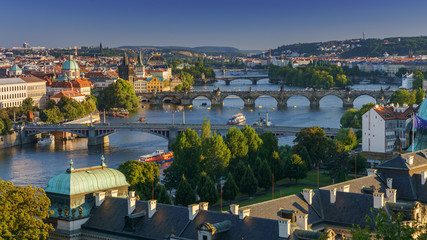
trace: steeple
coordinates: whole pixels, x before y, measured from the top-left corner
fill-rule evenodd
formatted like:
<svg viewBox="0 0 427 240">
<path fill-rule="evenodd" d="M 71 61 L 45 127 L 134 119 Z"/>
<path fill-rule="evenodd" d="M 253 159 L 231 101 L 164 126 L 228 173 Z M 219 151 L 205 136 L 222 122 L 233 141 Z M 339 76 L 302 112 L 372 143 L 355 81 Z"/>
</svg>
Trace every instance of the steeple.
<svg viewBox="0 0 427 240">
<path fill-rule="evenodd" d="M 129 65 L 129 60 L 126 52 L 125 52 L 122 65 L 126 66 Z"/>
<path fill-rule="evenodd" d="M 143 66 L 142 54 L 140 50 L 138 58 L 138 64 L 139 66 Z"/>
</svg>

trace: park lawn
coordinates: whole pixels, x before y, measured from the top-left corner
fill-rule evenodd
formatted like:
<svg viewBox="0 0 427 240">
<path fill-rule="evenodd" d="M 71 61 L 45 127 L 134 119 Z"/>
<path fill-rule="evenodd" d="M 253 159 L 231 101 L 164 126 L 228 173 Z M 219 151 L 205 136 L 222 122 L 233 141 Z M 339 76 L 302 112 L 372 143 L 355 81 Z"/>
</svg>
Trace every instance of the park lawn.
<svg viewBox="0 0 427 240">
<path fill-rule="evenodd" d="M 303 191 L 303 189 L 308 188 L 312 189 L 315 187 L 308 187 L 305 185 L 293 185 L 280 189 L 282 190 L 276 191 L 274 193 L 274 199 L 295 194 L 296 194 Z M 237 203 L 240 207 L 254 204 L 266 201 L 272 200 L 272 192 L 269 192 L 269 193 L 259 196 L 254 197 L 251 199 L 243 201 Z M 229 210 L 229 206 L 222 208 L 226 211 Z"/>
<path fill-rule="evenodd" d="M 312 185 L 310 184 L 317 186 L 317 172 L 316 170 L 312 170 L 308 172 L 307 173 L 307 177 L 303 179 L 298 180 L 297 184 L 306 185 Z M 319 180 L 320 187 L 330 185 L 332 184 L 330 177 L 322 173 L 320 173 Z M 276 182 L 276 186 L 278 186 L 289 183 L 295 183 L 295 181 L 294 179 L 290 180 L 286 178 Z"/>
</svg>

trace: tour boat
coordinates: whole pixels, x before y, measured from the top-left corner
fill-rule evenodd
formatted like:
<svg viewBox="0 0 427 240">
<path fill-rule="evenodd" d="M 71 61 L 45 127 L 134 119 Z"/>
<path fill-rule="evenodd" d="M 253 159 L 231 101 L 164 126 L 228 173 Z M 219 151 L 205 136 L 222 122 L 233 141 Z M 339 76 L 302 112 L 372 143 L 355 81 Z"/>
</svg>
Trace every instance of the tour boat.
<svg viewBox="0 0 427 240">
<path fill-rule="evenodd" d="M 174 160 L 173 152 L 172 151 L 156 150 L 156 151 L 150 154 L 145 154 L 147 155 L 140 156 L 139 161 L 146 162 L 153 162 L 159 164 L 160 164 L 172 161 Z"/>
<path fill-rule="evenodd" d="M 246 118 L 245 117 L 242 113 L 238 113 L 238 114 L 231 116 L 233 117 L 229 119 L 227 123 L 229 125 L 235 125 L 239 124 L 244 123 L 246 122 Z"/>
<path fill-rule="evenodd" d="M 52 143 L 55 139 L 55 137 L 54 136 L 49 134 L 50 135 L 40 138 L 38 138 L 37 141 L 38 144 L 48 144 Z"/>
</svg>

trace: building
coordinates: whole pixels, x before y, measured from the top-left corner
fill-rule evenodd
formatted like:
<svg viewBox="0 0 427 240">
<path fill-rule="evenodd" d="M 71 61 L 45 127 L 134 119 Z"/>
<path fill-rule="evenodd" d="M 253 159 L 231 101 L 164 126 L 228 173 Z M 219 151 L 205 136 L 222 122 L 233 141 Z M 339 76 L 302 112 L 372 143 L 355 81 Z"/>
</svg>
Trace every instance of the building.
<svg viewBox="0 0 427 240">
<path fill-rule="evenodd" d="M 134 66 L 133 65 L 129 63 L 129 61 L 126 51 L 122 62 L 122 63 L 119 67 L 118 65 L 118 70 L 119 76 L 120 78 L 130 82 L 132 84 L 133 84 L 135 76 Z"/>
<path fill-rule="evenodd" d="M 18 65 L 14 64 L 9 70 L 8 73 L 9 77 L 18 77 L 22 75 L 22 70 Z"/>
<path fill-rule="evenodd" d="M 162 92 L 163 90 L 164 85 L 163 78 L 153 77 L 151 77 L 147 79 L 147 92 Z"/>
<path fill-rule="evenodd" d="M 362 151 L 368 152 L 385 153 L 392 153 L 397 138 L 400 140 L 402 148 L 406 148 L 409 144 L 406 137 L 406 120 L 412 117 L 413 107 L 409 107 L 405 104 L 403 107 L 395 106 L 394 105 L 381 107 L 377 105 L 362 115 Z"/>
<path fill-rule="evenodd" d="M 23 80 L 19 78 L 0 78 L 0 108 L 17 107 L 21 106 L 22 103 L 25 98 L 27 98 L 27 83 Z"/>
<path fill-rule="evenodd" d="M 85 95 L 82 94 L 78 92 L 71 90 L 69 91 L 62 91 L 50 97 L 50 99 L 55 101 L 57 104 L 61 99 L 63 97 L 67 97 L 75 100 L 79 102 L 81 102 L 85 101 Z"/>
<path fill-rule="evenodd" d="M 25 76 L 19 77 L 27 83 L 27 97 L 32 98 L 35 104 L 42 109 L 45 108 L 47 100 L 46 85 L 46 81 L 43 79 L 33 76 L 29 75 L 31 76 Z"/>
<path fill-rule="evenodd" d="M 128 191 L 129 186 L 124 175 L 117 170 L 109 168 L 105 165 L 103 157 L 101 159 L 101 165 L 92 167 L 79 169 L 73 169 L 73 162 L 70 160 L 70 166 L 65 172 L 50 179 L 45 191 L 51 202 L 50 210 L 54 213 L 45 221 L 53 224 L 55 231 L 50 234 L 50 239 L 164 239 L 177 240 L 196 239 L 201 240 L 224 239 L 278 239 L 308 239 L 301 237 L 308 236 L 319 237 L 321 233 L 304 229 L 286 219 L 275 219 L 252 217 L 250 209 L 234 207 L 230 213 L 208 211 L 208 203 L 204 202 L 192 204 L 187 207 L 162 204 L 158 204 L 155 200 L 139 201 L 134 191 Z M 329 240 L 334 239 L 335 233 L 328 231 Z"/>
</svg>

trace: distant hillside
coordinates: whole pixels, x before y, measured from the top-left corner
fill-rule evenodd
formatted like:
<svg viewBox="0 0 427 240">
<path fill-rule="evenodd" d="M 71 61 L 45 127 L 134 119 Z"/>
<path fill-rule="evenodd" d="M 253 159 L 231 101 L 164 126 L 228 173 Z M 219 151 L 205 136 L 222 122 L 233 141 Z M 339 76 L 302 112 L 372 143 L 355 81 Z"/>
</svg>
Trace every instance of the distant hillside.
<svg viewBox="0 0 427 240">
<path fill-rule="evenodd" d="M 423 36 L 419 37 L 395 37 L 380 39 L 369 39 L 365 40 L 359 39 L 336 41 L 290 44 L 291 45 L 284 45 L 272 50 L 272 55 L 279 55 L 283 53 L 297 53 L 308 56 L 315 55 L 324 55 L 333 54 L 342 58 L 365 57 L 382 57 L 386 53 L 390 55 L 397 55 L 402 56 L 410 54 L 408 53 L 427 55 L 427 37 Z"/>
<path fill-rule="evenodd" d="M 233 47 L 212 46 L 203 46 L 191 48 L 192 47 L 172 46 L 120 46 L 119 49 L 141 49 L 147 48 L 165 50 L 177 50 L 190 51 L 200 53 L 240 53 L 245 54 L 247 51 L 243 49 L 243 51 Z M 258 50 L 252 50 L 254 51 L 249 51 L 250 52 L 261 52 Z"/>
</svg>

